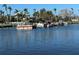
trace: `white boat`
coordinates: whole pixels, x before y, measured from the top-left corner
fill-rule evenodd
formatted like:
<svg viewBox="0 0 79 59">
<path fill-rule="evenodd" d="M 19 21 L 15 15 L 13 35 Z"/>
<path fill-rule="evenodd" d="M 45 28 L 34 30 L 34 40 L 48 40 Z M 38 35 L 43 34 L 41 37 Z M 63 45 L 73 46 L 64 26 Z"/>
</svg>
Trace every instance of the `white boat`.
<svg viewBox="0 0 79 59">
<path fill-rule="evenodd" d="M 65 27 L 66 26 L 69 24 L 67 22 L 63 22 Z"/>
<path fill-rule="evenodd" d="M 36 26 L 40 28 L 44 27 L 44 24 L 42 23 L 37 23 L 37 25 Z"/>
<path fill-rule="evenodd" d="M 56 22 L 52 24 L 55 26 L 60 25 L 58 24 L 60 23 Z"/>
<path fill-rule="evenodd" d="M 68 24 L 69 23 L 61 20 L 59 21 L 59 25 L 67 26 Z"/>
</svg>

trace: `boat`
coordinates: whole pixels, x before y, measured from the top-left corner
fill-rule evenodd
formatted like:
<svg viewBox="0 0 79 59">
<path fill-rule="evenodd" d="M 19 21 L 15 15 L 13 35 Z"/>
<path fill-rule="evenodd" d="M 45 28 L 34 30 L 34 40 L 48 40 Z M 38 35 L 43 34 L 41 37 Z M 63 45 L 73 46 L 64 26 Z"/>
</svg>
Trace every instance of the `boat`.
<svg viewBox="0 0 79 59">
<path fill-rule="evenodd" d="M 54 22 L 53 25 L 54 26 L 58 26 L 60 24 L 58 22 Z"/>
<path fill-rule="evenodd" d="M 32 30 L 32 28 L 33 30 L 32 25 L 22 24 L 18 24 L 16 27 L 17 30 Z"/>
<path fill-rule="evenodd" d="M 32 30 L 32 25 L 17 25 L 16 29 L 21 30 Z"/>
<path fill-rule="evenodd" d="M 66 26 L 69 24 L 67 22 L 63 22 L 65 27 Z"/>
<path fill-rule="evenodd" d="M 42 23 L 37 23 L 36 26 L 38 28 L 43 28 L 44 26 L 44 24 Z"/>
<path fill-rule="evenodd" d="M 67 26 L 68 24 L 69 23 L 61 20 L 59 22 L 60 27 L 61 26 Z"/>
</svg>

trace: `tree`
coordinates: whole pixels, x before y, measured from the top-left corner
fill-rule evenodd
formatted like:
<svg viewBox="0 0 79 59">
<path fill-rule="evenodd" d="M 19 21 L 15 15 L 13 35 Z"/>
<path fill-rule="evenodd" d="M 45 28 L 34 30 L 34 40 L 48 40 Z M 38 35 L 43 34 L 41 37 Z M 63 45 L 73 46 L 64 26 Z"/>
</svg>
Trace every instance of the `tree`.
<svg viewBox="0 0 79 59">
<path fill-rule="evenodd" d="M 0 11 L 0 15 L 2 16 L 4 12 L 1 10 Z"/>
<path fill-rule="evenodd" d="M 16 8 L 14 12 L 17 19 L 17 23 L 19 19 L 19 10 L 17 9 Z"/>
<path fill-rule="evenodd" d="M 36 15 L 37 17 L 36 9 L 33 9 L 34 13 L 33 12 L 33 16 L 36 22 Z"/>
<path fill-rule="evenodd" d="M 37 22 L 39 21 L 39 11 L 37 11 L 33 13 L 34 21 Z"/>
<path fill-rule="evenodd" d="M 72 19 L 71 18 L 72 13 L 70 9 L 64 9 L 60 10 L 60 12 L 59 17 L 60 15 L 63 19 L 68 19 L 68 21 Z M 67 17 L 68 18 L 66 18 L 66 17 Z"/>
<path fill-rule="evenodd" d="M 3 4 L 4 9 L 5 8 L 7 20 L 5 21 L 8 22 L 8 12 L 7 7 L 8 9 L 7 4 Z"/>
<path fill-rule="evenodd" d="M 8 9 L 9 9 L 10 20 L 11 22 L 11 13 L 12 9 L 9 5 Z"/>
<path fill-rule="evenodd" d="M 27 20 L 28 16 L 29 13 L 27 8 L 24 9 L 25 18 L 26 18 Z"/>
<path fill-rule="evenodd" d="M 55 16 L 56 14 L 57 10 L 58 9 L 54 8 Z"/>
<path fill-rule="evenodd" d="M 4 17 L 4 11 L 0 10 L 0 22 L 4 23 L 5 22 Z"/>
<path fill-rule="evenodd" d="M 41 8 L 43 9 L 40 9 L 40 16 L 39 16 L 42 20 L 46 20 L 46 18 L 47 14 L 45 13 L 47 13 L 45 8 Z"/>
<path fill-rule="evenodd" d="M 55 17 L 54 15 L 55 19 L 55 21 L 57 21 L 57 17 L 56 12 L 57 14 L 57 9 L 55 8 L 53 9 L 55 13 Z"/>
<path fill-rule="evenodd" d="M 47 16 L 49 20 L 51 20 L 53 16 L 53 15 L 52 11 L 47 11 Z"/>
<path fill-rule="evenodd" d="M 74 9 L 72 8 L 71 7 L 72 13 L 74 13 Z"/>
<path fill-rule="evenodd" d="M 75 9 L 71 8 L 72 14 L 74 18 L 74 10 Z"/>
</svg>

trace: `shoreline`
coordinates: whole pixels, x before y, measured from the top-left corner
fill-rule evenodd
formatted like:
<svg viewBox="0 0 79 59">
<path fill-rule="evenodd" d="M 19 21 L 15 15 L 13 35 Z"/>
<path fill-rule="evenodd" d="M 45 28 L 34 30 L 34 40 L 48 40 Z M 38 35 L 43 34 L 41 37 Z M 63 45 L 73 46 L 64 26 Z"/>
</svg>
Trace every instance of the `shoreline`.
<svg viewBox="0 0 79 59">
<path fill-rule="evenodd" d="M 0 24 L 0 28 L 8 28 L 15 27 L 16 29 L 16 25 L 10 24 Z M 68 26 L 70 24 L 79 24 L 79 22 L 68 22 Z M 60 26 L 62 25 L 58 25 L 56 26 Z M 54 25 L 53 27 L 55 27 Z M 64 25 L 63 24 L 63 26 L 64 26 Z"/>
</svg>

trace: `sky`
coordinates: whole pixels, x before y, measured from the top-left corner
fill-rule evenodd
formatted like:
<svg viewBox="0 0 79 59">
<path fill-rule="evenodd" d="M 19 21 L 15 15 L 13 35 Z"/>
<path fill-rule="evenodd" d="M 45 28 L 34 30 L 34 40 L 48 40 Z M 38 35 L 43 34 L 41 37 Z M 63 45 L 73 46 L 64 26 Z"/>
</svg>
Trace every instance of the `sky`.
<svg viewBox="0 0 79 59">
<path fill-rule="evenodd" d="M 33 9 L 37 9 L 38 10 L 42 8 L 44 8 L 48 10 L 52 10 L 52 12 L 55 7 L 57 10 L 58 11 L 62 9 L 69 8 L 74 8 L 75 14 L 78 14 L 79 6 L 79 4 L 8 4 L 8 6 L 11 6 L 13 10 L 14 13 L 14 9 L 24 10 L 22 9 L 27 8 L 28 8 L 28 10 L 30 13 L 31 15 L 33 13 Z M 1 3 L 0 5 L 0 9 L 2 9 L 3 8 Z"/>
</svg>

